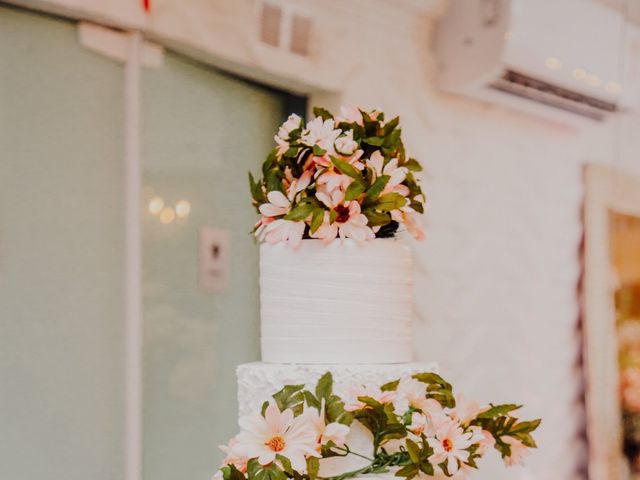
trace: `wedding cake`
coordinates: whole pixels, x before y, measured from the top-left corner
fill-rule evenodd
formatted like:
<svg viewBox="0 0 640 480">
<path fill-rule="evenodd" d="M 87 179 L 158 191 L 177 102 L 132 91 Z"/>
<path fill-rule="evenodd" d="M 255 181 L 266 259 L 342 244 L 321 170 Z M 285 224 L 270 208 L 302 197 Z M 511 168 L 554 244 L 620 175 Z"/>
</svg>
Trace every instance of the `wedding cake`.
<svg viewBox="0 0 640 480">
<path fill-rule="evenodd" d="M 452 386 L 437 373 L 436 364 L 413 362 L 412 341 L 412 263 L 410 249 L 396 237 L 402 228 L 419 240 L 423 235 L 416 215 L 423 212 L 424 197 L 413 172 L 420 170 L 418 161 L 406 157 L 397 118 L 385 122 L 382 112 L 345 109 L 337 119 L 325 110 L 315 109 L 316 118 L 306 124 L 294 114 L 283 124 L 275 138 L 278 145 L 262 166 L 263 178 L 256 182 L 250 174 L 251 194 L 261 218 L 254 231 L 260 241 L 261 361 L 237 367 L 240 433 L 222 448 L 227 455 L 217 476 L 227 480 L 343 480 L 364 475 L 400 476 L 409 480 L 419 475 L 465 478 L 490 445 L 497 449 L 507 464 L 517 463 L 535 443 L 531 434 L 541 421 L 521 422 L 511 414 L 520 407 L 514 404 L 482 406 L 453 395 Z"/>
</svg>

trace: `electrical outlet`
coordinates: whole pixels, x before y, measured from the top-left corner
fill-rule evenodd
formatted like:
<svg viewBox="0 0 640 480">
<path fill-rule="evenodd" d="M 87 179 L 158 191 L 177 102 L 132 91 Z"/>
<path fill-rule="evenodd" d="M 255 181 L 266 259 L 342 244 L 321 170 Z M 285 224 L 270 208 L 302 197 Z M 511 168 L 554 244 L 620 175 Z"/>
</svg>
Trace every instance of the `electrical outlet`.
<svg viewBox="0 0 640 480">
<path fill-rule="evenodd" d="M 200 228 L 199 277 L 199 284 L 201 289 L 207 292 L 214 293 L 219 293 L 225 291 L 228 287 L 230 263 L 230 234 L 229 230 L 205 226 Z"/>
</svg>

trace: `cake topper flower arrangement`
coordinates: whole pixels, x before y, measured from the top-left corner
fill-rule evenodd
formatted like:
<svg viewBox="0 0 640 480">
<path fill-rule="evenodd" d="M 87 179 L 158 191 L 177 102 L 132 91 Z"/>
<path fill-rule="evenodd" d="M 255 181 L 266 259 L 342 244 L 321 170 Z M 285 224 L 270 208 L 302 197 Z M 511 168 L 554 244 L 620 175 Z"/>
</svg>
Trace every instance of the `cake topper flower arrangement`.
<svg viewBox="0 0 640 480">
<path fill-rule="evenodd" d="M 416 478 L 443 478 L 466 479 L 478 466 L 477 462 L 491 446 L 498 451 L 506 465 L 520 464 L 523 458 L 536 444 L 531 434 L 540 425 L 540 420 L 521 421 L 512 415 L 520 406 L 512 404 L 481 406 L 460 396 L 454 396 L 451 385 L 435 373 L 427 372 L 401 378 L 383 385 L 370 385 L 355 389 L 343 397 L 334 394 L 332 375 L 329 371 L 319 379 L 314 390 L 307 390 L 304 385 L 288 385 L 272 396 L 273 401 L 264 403 L 261 410 L 240 419 L 240 433 L 221 449 L 227 453 L 223 466 L 213 478 L 221 480 L 344 480 L 364 474 L 395 472 L 395 476 L 410 480 Z M 330 463 L 337 456 L 358 461 L 358 467 L 341 470 Z"/>
<path fill-rule="evenodd" d="M 314 109 L 315 118 L 307 123 L 293 113 L 279 129 L 275 139 L 277 147 L 272 150 L 262 166 L 262 177 L 257 181 L 249 174 L 251 192 L 254 205 L 261 216 L 253 231 L 259 240 L 274 243 L 289 241 L 295 248 L 303 238 L 315 238 L 329 242 L 338 237 L 364 241 L 379 237 L 391 237 L 402 227 L 419 240 L 424 236 L 416 216 L 423 212 L 425 199 L 414 173 L 422 170 L 418 160 L 407 157 L 402 142 L 398 116 L 386 122 L 384 112 L 342 107 L 340 116 L 334 117 L 329 111 L 319 108 Z"/>
</svg>

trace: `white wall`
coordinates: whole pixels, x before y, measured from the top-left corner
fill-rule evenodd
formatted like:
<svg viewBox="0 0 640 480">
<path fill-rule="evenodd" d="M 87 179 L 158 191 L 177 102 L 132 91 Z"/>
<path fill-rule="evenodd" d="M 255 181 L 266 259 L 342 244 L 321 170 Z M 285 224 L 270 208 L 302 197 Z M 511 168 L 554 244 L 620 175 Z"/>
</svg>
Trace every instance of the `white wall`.
<svg viewBox="0 0 640 480">
<path fill-rule="evenodd" d="M 255 48 L 253 1 L 193 0 L 155 0 L 152 13 L 143 26 L 153 37 L 213 64 L 274 85 L 311 93 L 313 101 L 333 107 L 345 102 L 384 109 L 401 115 L 408 149 L 425 164 L 424 185 L 428 198 L 427 241 L 415 245 L 418 268 L 416 283 L 417 314 L 416 345 L 420 359 L 441 361 L 443 373 L 481 400 L 524 402 L 524 416 L 542 416 L 544 422 L 537 436 L 541 448 L 530 459 L 526 469 L 506 472 L 494 463 L 474 478 L 482 479 L 531 478 L 552 480 L 577 478 L 585 454 L 582 433 L 581 379 L 578 362 L 579 348 L 577 290 L 580 269 L 579 248 L 581 235 L 582 165 L 587 160 L 637 167 L 635 153 L 640 145 L 637 116 L 580 132 L 516 113 L 439 93 L 435 85 L 436 67 L 431 50 L 432 16 L 441 10 L 443 2 L 434 0 L 419 8 L 420 2 L 371 0 L 325 1 L 299 0 L 295 2 L 314 15 L 313 56 L 307 62 Z"/>
</svg>

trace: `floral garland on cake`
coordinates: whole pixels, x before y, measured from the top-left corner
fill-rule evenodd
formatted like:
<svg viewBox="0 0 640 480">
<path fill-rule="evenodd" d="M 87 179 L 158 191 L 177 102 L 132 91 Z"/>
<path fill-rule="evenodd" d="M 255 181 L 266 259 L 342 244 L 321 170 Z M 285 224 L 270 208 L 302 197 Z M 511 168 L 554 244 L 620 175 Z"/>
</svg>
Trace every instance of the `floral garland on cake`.
<svg viewBox="0 0 640 480">
<path fill-rule="evenodd" d="M 424 236 L 416 217 L 418 213 L 423 213 L 425 199 L 418 181 L 413 174 L 423 169 L 417 160 L 406 156 L 399 125 L 399 116 L 385 122 L 384 112 L 360 110 L 352 107 L 343 107 L 340 116 L 335 117 L 325 109 L 314 108 L 315 118 L 305 124 L 300 116 L 293 114 L 283 123 L 275 137 L 277 147 L 272 150 L 262 166 L 262 178 L 256 181 L 250 172 L 249 177 L 253 204 L 262 216 L 253 229 L 258 240 L 274 243 L 286 241 L 296 247 L 303 238 L 317 238 L 328 242 L 338 237 L 360 241 L 393 236 L 401 225 L 418 240 Z"/>
<path fill-rule="evenodd" d="M 463 479 L 478 466 L 477 461 L 491 447 L 495 448 L 508 466 L 521 463 L 523 458 L 536 444 L 531 434 L 540 425 L 540 420 L 520 421 L 511 414 L 521 406 L 512 404 L 481 406 L 460 396 L 454 397 L 451 385 L 437 374 L 429 372 L 415 374 L 381 385 L 370 385 L 352 390 L 343 398 L 334 393 L 332 374 L 328 372 L 319 379 L 313 392 L 302 385 L 288 385 L 272 396 L 273 401 L 264 403 L 261 410 L 240 419 L 240 433 L 221 449 L 227 454 L 223 466 L 213 478 L 223 480 L 343 480 L 364 474 L 394 471 L 396 476 L 410 480 L 416 477 L 453 477 Z M 346 457 L 351 455 L 366 460 L 366 466 L 332 476 L 323 476 L 322 459 L 339 456 Z M 358 428 L 367 430 L 371 441 L 369 451 L 352 451 L 349 445 L 350 432 Z"/>
</svg>

